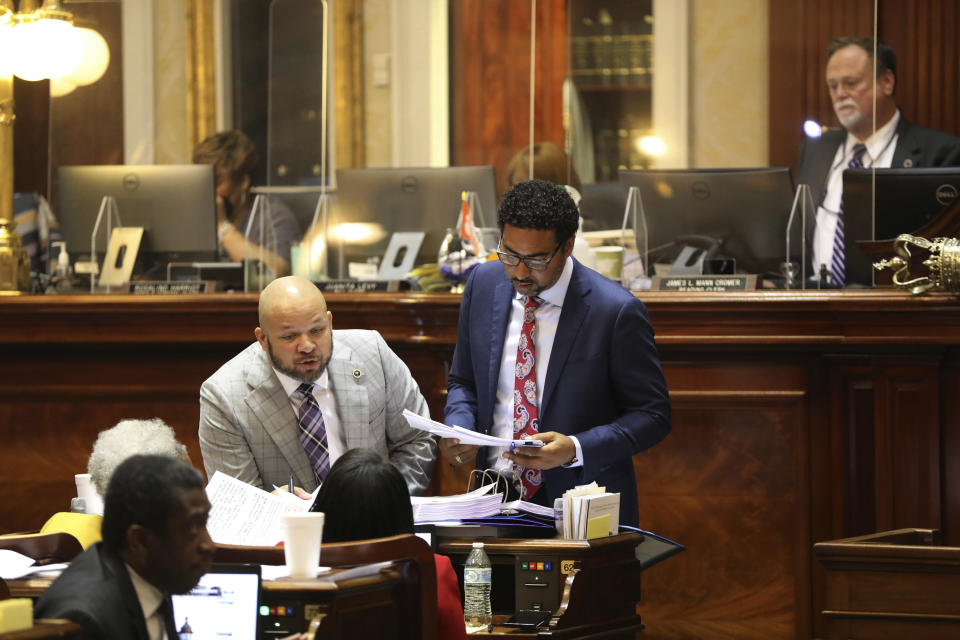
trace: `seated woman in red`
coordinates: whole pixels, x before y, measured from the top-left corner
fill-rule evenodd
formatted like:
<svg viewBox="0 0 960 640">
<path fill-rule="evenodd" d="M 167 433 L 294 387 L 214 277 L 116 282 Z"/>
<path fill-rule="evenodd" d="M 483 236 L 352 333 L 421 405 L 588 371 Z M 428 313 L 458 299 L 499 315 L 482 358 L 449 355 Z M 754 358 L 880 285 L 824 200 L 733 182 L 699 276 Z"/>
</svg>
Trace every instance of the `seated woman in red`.
<svg viewBox="0 0 960 640">
<path fill-rule="evenodd" d="M 352 449 L 337 459 L 326 476 L 311 510 L 325 513 L 323 542 L 343 542 L 391 536 L 415 532 L 409 493 L 405 482 L 399 471 L 375 452 L 367 449 Z M 435 553 L 438 600 L 438 624 L 440 638 L 444 640 L 466 640 L 466 635 L 461 596 L 456 574 L 448 557 Z"/>
</svg>

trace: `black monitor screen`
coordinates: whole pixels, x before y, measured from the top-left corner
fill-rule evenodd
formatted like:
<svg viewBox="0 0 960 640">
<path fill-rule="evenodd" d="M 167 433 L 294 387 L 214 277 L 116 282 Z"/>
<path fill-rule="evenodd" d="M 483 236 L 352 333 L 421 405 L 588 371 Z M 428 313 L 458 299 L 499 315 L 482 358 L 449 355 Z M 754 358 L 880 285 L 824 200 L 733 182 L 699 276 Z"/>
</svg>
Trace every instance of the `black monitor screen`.
<svg viewBox="0 0 960 640">
<path fill-rule="evenodd" d="M 467 166 L 442 168 L 373 168 L 337 170 L 337 205 L 331 213 L 328 230 L 332 254 L 338 250 L 338 227 L 345 223 L 361 223 L 377 225 L 380 234 L 369 244 L 344 242 L 345 261 L 360 260 L 374 256 L 382 256 L 393 232 L 424 231 L 426 235 L 416 263 L 436 262 L 439 249 L 447 229 L 456 227 L 461 207 L 461 195 L 464 190 L 478 193 L 485 224 L 475 215 L 475 226 L 496 226 L 496 190 L 493 166 Z"/>
<path fill-rule="evenodd" d="M 843 172 L 843 208 L 848 226 L 852 217 L 874 222 L 873 233 L 863 239 L 891 240 L 902 233 L 910 233 L 920 228 L 956 201 L 960 188 L 960 167 L 948 168 L 906 168 L 849 169 Z M 874 172 L 876 189 L 875 200 L 873 194 Z"/>
<path fill-rule="evenodd" d="M 607 183 L 583 184 L 581 189 L 580 212 L 583 218 L 583 231 L 592 231 L 618 229 L 622 228 L 626 199 L 626 190 L 619 182 Z"/>
<path fill-rule="evenodd" d="M 620 171 L 619 178 L 623 187 L 638 186 L 645 213 L 651 262 L 670 262 L 677 252 L 684 236 L 700 236 L 722 241 L 718 256 L 734 258 L 738 272 L 755 273 L 776 272 L 785 258 L 786 248 L 785 234 L 793 196 L 793 187 L 788 167 L 765 168 Z M 792 249 L 799 253 L 799 224 Z"/>
<path fill-rule="evenodd" d="M 150 259 L 164 262 L 197 260 L 212 261 L 217 259 L 215 175 L 212 165 L 98 165 L 94 166 L 63 166 L 59 170 L 60 216 L 63 237 L 71 254 L 75 256 L 90 254 L 91 234 L 104 196 L 114 196 L 122 225 L 129 227 L 143 227 L 145 231 L 141 253 L 151 255 Z M 97 237 L 97 254 L 102 256 L 107 246 L 105 213 Z M 145 267 L 152 265 L 140 260 Z"/>
</svg>

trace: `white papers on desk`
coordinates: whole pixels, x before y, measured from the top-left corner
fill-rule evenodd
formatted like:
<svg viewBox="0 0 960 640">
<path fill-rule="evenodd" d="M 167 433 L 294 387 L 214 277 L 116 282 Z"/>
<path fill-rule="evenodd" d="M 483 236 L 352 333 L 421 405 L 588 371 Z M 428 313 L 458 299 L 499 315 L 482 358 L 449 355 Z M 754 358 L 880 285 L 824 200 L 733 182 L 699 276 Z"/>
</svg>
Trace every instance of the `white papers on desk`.
<svg viewBox="0 0 960 640">
<path fill-rule="evenodd" d="M 457 426 L 452 427 L 429 419 L 405 409 L 403 415 L 411 427 L 429 432 L 444 438 L 457 438 L 461 444 L 500 447 L 510 447 L 514 439 L 496 437 L 470 430 Z"/>
<path fill-rule="evenodd" d="M 555 513 L 553 508 L 524 501 L 519 499 L 509 502 L 505 502 L 502 506 L 501 510 L 505 513 L 516 511 L 547 517 L 554 517 Z"/>
<path fill-rule="evenodd" d="M 489 484 L 468 493 L 449 496 L 435 496 L 431 497 L 411 496 L 414 518 L 415 523 L 433 522 L 452 520 L 461 520 L 465 518 L 481 518 L 499 514 L 504 497 L 502 493 L 491 493 L 495 485 Z"/>
<path fill-rule="evenodd" d="M 301 499 L 291 495 L 283 496 L 275 495 L 217 471 L 205 488 L 211 507 L 206 528 L 215 543 L 254 546 L 274 546 L 283 539 L 281 514 L 288 512 L 308 512 L 314 501 Z"/>
<path fill-rule="evenodd" d="M 6 549 L 0 549 L 0 578 L 7 580 L 13 580 L 36 574 L 58 574 L 68 566 L 64 563 L 37 565 L 34 559 L 14 551 Z"/>
</svg>

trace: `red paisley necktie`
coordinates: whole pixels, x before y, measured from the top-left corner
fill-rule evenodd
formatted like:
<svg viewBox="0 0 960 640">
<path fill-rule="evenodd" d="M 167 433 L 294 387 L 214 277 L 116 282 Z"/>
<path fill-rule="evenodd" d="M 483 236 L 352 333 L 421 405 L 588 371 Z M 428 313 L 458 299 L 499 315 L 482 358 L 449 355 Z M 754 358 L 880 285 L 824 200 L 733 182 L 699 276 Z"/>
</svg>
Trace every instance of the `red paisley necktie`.
<svg viewBox="0 0 960 640">
<path fill-rule="evenodd" d="M 515 374 L 513 425 L 514 439 L 521 439 L 526 435 L 536 434 L 539 430 L 535 344 L 536 335 L 535 320 L 535 310 L 543 301 L 536 297 L 524 300 L 523 321 L 518 345 Z M 513 485 L 523 500 L 528 501 L 541 486 L 541 471 L 515 465 Z"/>
</svg>

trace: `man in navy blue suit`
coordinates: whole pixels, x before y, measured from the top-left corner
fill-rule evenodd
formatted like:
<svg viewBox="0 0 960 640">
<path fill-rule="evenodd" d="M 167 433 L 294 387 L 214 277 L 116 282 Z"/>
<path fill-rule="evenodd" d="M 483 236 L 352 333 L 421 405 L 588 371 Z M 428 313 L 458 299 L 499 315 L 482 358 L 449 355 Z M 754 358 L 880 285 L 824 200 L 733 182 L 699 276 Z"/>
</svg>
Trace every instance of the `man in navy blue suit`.
<svg viewBox="0 0 960 640">
<path fill-rule="evenodd" d="M 458 337 L 448 383 L 448 399 L 445 410 L 445 423 L 507 438 L 542 440 L 545 446 L 514 453 L 500 449 L 465 445 L 454 439 L 441 439 L 440 450 L 447 463 L 497 469 L 511 481 L 513 496 L 552 507 L 554 499 L 573 486 L 594 481 L 621 496 L 620 523 L 634 525 L 639 521 L 633 456 L 662 440 L 670 429 L 669 397 L 654 341 L 654 335 L 644 305 L 620 285 L 581 265 L 571 257 L 579 216 L 575 203 L 563 188 L 549 182 L 534 180 L 514 185 L 503 197 L 497 217 L 500 230 L 499 262 L 489 262 L 476 268 L 468 281 L 460 309 Z"/>
</svg>

